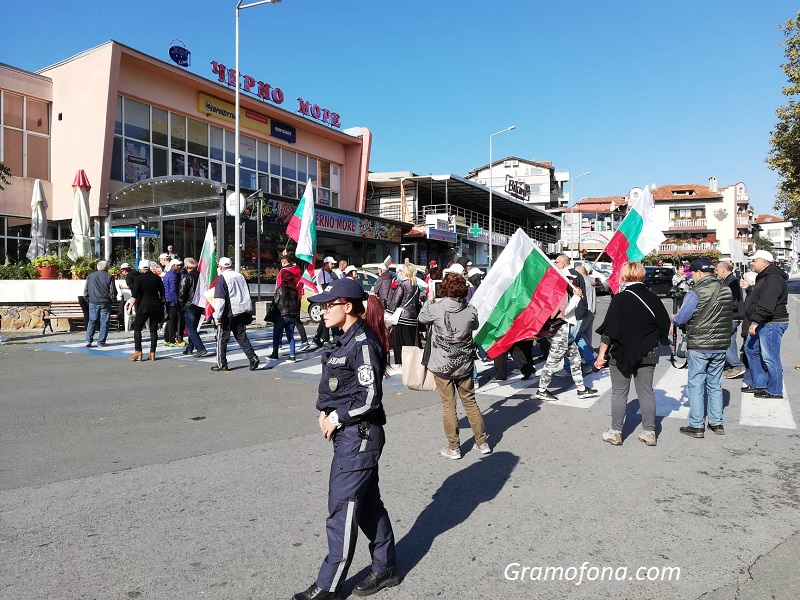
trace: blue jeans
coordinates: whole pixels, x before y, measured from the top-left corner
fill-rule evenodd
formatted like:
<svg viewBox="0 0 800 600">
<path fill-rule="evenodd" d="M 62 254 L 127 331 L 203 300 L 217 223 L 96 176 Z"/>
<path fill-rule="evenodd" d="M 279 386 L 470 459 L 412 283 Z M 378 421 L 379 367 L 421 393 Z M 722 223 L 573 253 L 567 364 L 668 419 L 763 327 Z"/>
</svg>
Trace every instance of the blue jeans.
<svg viewBox="0 0 800 600">
<path fill-rule="evenodd" d="M 725 363 L 725 350 L 694 350 L 687 351 L 688 367 L 688 380 L 687 393 L 690 405 L 689 420 L 690 427 L 704 428 L 705 424 L 706 404 L 707 402 L 708 425 L 721 425 L 723 421 L 722 375 Z"/>
<path fill-rule="evenodd" d="M 593 351 L 585 336 L 587 329 L 593 324 L 594 315 L 589 314 L 586 318 L 577 321 L 574 326 L 570 326 L 570 339 L 576 342 L 582 362 L 589 365 L 593 365 L 595 361 Z M 569 371 L 569 364 L 566 358 L 564 364 L 564 369 Z"/>
<path fill-rule="evenodd" d="M 188 355 L 194 351 L 204 351 L 206 350 L 197 330 L 200 317 L 200 313 L 190 308 L 183 308 L 182 312 L 185 323 L 187 327 L 189 340 L 186 350 Z"/>
<path fill-rule="evenodd" d="M 296 321 L 294 317 L 283 316 L 278 318 L 275 322 L 273 328 L 273 348 L 272 355 L 277 357 L 278 351 L 278 347 L 280 343 L 282 334 L 285 331 L 289 343 L 290 357 L 295 357 L 295 345 L 294 332 Z"/>
<path fill-rule="evenodd" d="M 732 325 L 731 342 L 727 351 L 726 352 L 726 364 L 732 369 L 744 369 L 745 367 L 740 355 L 738 342 L 739 338 L 738 333 L 738 329 L 741 321 L 733 320 Z"/>
<path fill-rule="evenodd" d="M 767 393 L 783 395 L 783 388 L 782 366 L 780 354 L 782 337 L 788 327 L 788 323 L 766 323 L 758 327 L 755 335 L 748 335 L 745 345 L 745 351 L 749 364 L 749 371 L 744 383 L 755 387 L 766 388 Z"/>
<path fill-rule="evenodd" d="M 97 328 L 96 322 L 100 320 L 99 331 L 99 343 L 105 343 L 108 335 L 111 303 L 99 304 L 89 303 L 89 319 L 86 330 L 86 343 L 92 343 L 95 332 Z"/>
</svg>

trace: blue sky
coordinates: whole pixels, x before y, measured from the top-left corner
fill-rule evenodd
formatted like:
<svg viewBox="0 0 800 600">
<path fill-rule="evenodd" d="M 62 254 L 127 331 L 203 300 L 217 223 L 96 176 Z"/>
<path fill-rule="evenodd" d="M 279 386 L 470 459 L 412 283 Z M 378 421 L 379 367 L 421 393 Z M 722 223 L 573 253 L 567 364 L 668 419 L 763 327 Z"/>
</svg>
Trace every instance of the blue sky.
<svg viewBox="0 0 800 600">
<path fill-rule="evenodd" d="M 489 134 L 515 124 L 517 130 L 494 137 L 494 159 L 510 155 L 552 162 L 556 168 L 591 175 L 575 180 L 575 198 L 626 194 L 632 186 L 706 182 L 714 174 L 721 186 L 745 181 L 756 210 L 771 213 L 777 179 L 764 163 L 777 106 L 785 104 L 782 35 L 777 25 L 797 15 L 798 4 L 784 0 L 682 0 L 654 2 L 627 0 L 542 2 L 538 0 L 475 1 L 283 0 L 282 4 L 257 6 L 241 12 L 241 71 L 284 90 L 284 108 L 296 111 L 298 95 L 341 114 L 343 127 L 365 126 L 374 134 L 370 169 L 460 174 L 487 163 Z M 212 79 L 211 60 L 234 67 L 234 0 L 195 2 L 139 0 L 133 2 L 51 1 L 4 3 L 0 61 L 33 72 L 111 39 L 166 61 L 171 39 L 180 38 L 192 52 L 191 72 Z"/>
</svg>

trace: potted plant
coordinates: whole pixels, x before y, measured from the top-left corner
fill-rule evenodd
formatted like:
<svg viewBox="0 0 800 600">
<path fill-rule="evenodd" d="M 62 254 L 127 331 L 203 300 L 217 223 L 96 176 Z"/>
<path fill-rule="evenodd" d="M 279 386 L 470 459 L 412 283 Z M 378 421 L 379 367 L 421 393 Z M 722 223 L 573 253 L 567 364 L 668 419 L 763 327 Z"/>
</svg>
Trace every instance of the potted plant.
<svg viewBox="0 0 800 600">
<path fill-rule="evenodd" d="M 54 254 L 47 254 L 33 258 L 31 262 L 36 269 L 40 279 L 56 279 L 58 275 L 61 264 L 61 260 L 59 256 Z"/>
<path fill-rule="evenodd" d="M 90 257 L 79 257 L 70 268 L 73 279 L 84 279 L 93 271 L 96 260 Z"/>
</svg>

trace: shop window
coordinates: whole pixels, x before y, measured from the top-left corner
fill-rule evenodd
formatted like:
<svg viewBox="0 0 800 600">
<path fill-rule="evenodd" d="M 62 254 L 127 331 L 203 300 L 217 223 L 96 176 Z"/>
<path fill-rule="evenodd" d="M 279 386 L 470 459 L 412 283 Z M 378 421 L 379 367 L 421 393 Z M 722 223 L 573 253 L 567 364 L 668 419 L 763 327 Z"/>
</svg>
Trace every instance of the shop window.
<svg viewBox="0 0 800 600">
<path fill-rule="evenodd" d="M 282 182 L 282 196 L 295 199 L 297 198 L 297 182 L 293 180 L 283 179 Z"/>
<path fill-rule="evenodd" d="M 182 176 L 186 174 L 186 163 L 185 155 L 181 153 L 176 152 L 172 152 L 171 159 L 171 175 L 177 175 Z"/>
<path fill-rule="evenodd" d="M 258 189 L 265 193 L 269 193 L 269 176 L 265 174 L 259 173 L 258 178 Z"/>
<path fill-rule="evenodd" d="M 258 141 L 257 146 L 257 168 L 259 172 L 265 173 L 269 173 L 269 144 L 264 142 Z"/>
<path fill-rule="evenodd" d="M 297 154 L 297 180 L 304 190 L 308 179 L 308 157 L 302 154 Z"/>
<path fill-rule="evenodd" d="M 3 95 L 3 126 L 21 129 L 23 125 L 23 97 L 5 92 Z"/>
<path fill-rule="evenodd" d="M 339 193 L 337 192 L 331 192 L 331 206 L 337 208 L 339 207 Z"/>
<path fill-rule="evenodd" d="M 26 177 L 47 180 L 49 179 L 49 138 L 38 135 L 33 135 L 29 133 L 27 136 L 27 168 Z"/>
<path fill-rule="evenodd" d="M 323 188 L 330 188 L 331 176 L 331 165 L 329 162 L 320 160 L 319 163 L 319 173 L 320 181 L 319 185 Z"/>
<path fill-rule="evenodd" d="M 212 126 L 210 128 L 210 158 L 221 161 L 223 160 L 223 129 Z"/>
<path fill-rule="evenodd" d="M 124 146 L 124 170 L 126 183 L 134 183 L 145 180 L 150 178 L 150 145 L 133 140 L 126 139 Z"/>
<path fill-rule="evenodd" d="M 161 146 L 167 147 L 169 144 L 169 119 L 167 111 L 159 108 L 153 107 L 152 110 L 152 142 Z"/>
<path fill-rule="evenodd" d="M 153 166 L 152 173 L 153 177 L 161 177 L 169 175 L 168 166 L 168 152 L 165 148 L 153 147 Z"/>
<path fill-rule="evenodd" d="M 210 167 L 210 180 L 217 182 L 222 183 L 222 164 L 215 162 L 211 162 Z"/>
<path fill-rule="evenodd" d="M 2 159 L 6 167 L 10 170 L 12 175 L 22 177 L 23 176 L 23 131 L 5 128 L 3 132 L 3 152 Z"/>
<path fill-rule="evenodd" d="M 240 135 L 240 160 L 241 158 L 240 166 L 249 169 L 256 169 L 256 140 L 249 137 Z"/>
<path fill-rule="evenodd" d="M 50 134 L 48 108 L 47 103 L 38 101 L 28 98 L 26 102 L 26 131 L 33 132 L 46 135 Z"/>
<path fill-rule="evenodd" d="M 111 161 L 111 168 L 110 179 L 116 181 L 123 181 L 122 164 L 122 138 L 114 136 Z"/>
<path fill-rule="evenodd" d="M 280 187 L 280 179 L 277 177 L 270 177 L 270 188 L 269 193 L 273 195 L 277 195 L 279 196 L 281 192 Z"/>
<path fill-rule="evenodd" d="M 235 179 L 235 167 L 231 164 L 225 164 L 225 183 L 232 185 L 234 185 Z"/>
<path fill-rule="evenodd" d="M 124 104 L 124 137 L 147 142 L 150 142 L 150 108 L 148 105 L 126 98 Z"/>
<path fill-rule="evenodd" d="M 171 115 L 171 148 L 174 150 L 184 151 L 186 148 L 186 117 L 173 113 Z"/>
<path fill-rule="evenodd" d="M 318 195 L 317 193 L 318 198 L 317 203 L 321 205 L 327 206 L 331 206 L 331 200 L 330 191 L 326 189 L 322 188 L 318 188 Z"/>
<path fill-rule="evenodd" d="M 192 119 L 188 119 L 188 152 L 203 157 L 208 157 L 209 153 L 208 125 L 202 122 Z"/>
<path fill-rule="evenodd" d="M 274 176 L 281 176 L 280 165 L 280 157 L 281 153 L 279 148 L 275 146 L 271 146 L 270 159 L 270 174 Z"/>
<path fill-rule="evenodd" d="M 245 189 L 252 190 L 257 189 L 257 180 L 255 172 L 247 169 L 240 168 L 240 187 Z"/>
<path fill-rule="evenodd" d="M 117 135 L 122 135 L 122 96 L 117 96 L 115 117 L 114 132 Z"/>
<path fill-rule="evenodd" d="M 208 166 L 209 163 L 207 159 L 195 156 L 190 156 L 189 158 L 188 175 L 191 176 L 205 179 L 208 178 L 209 173 Z"/>
<path fill-rule="evenodd" d="M 282 176 L 284 180 L 288 179 L 296 181 L 297 175 L 296 167 L 297 157 L 296 153 L 286 149 L 282 149 Z"/>
</svg>

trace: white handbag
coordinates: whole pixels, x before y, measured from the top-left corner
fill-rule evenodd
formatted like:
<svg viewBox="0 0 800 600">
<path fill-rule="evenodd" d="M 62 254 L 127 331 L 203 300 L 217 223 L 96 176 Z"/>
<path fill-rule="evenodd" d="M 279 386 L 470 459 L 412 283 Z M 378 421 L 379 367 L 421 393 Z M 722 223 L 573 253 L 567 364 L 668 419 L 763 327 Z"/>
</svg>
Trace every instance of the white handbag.
<svg viewBox="0 0 800 600">
<path fill-rule="evenodd" d="M 393 312 L 385 311 L 384 321 L 387 327 L 392 327 L 397 325 L 401 316 L 403 311 L 403 307 L 399 307 Z"/>
</svg>

